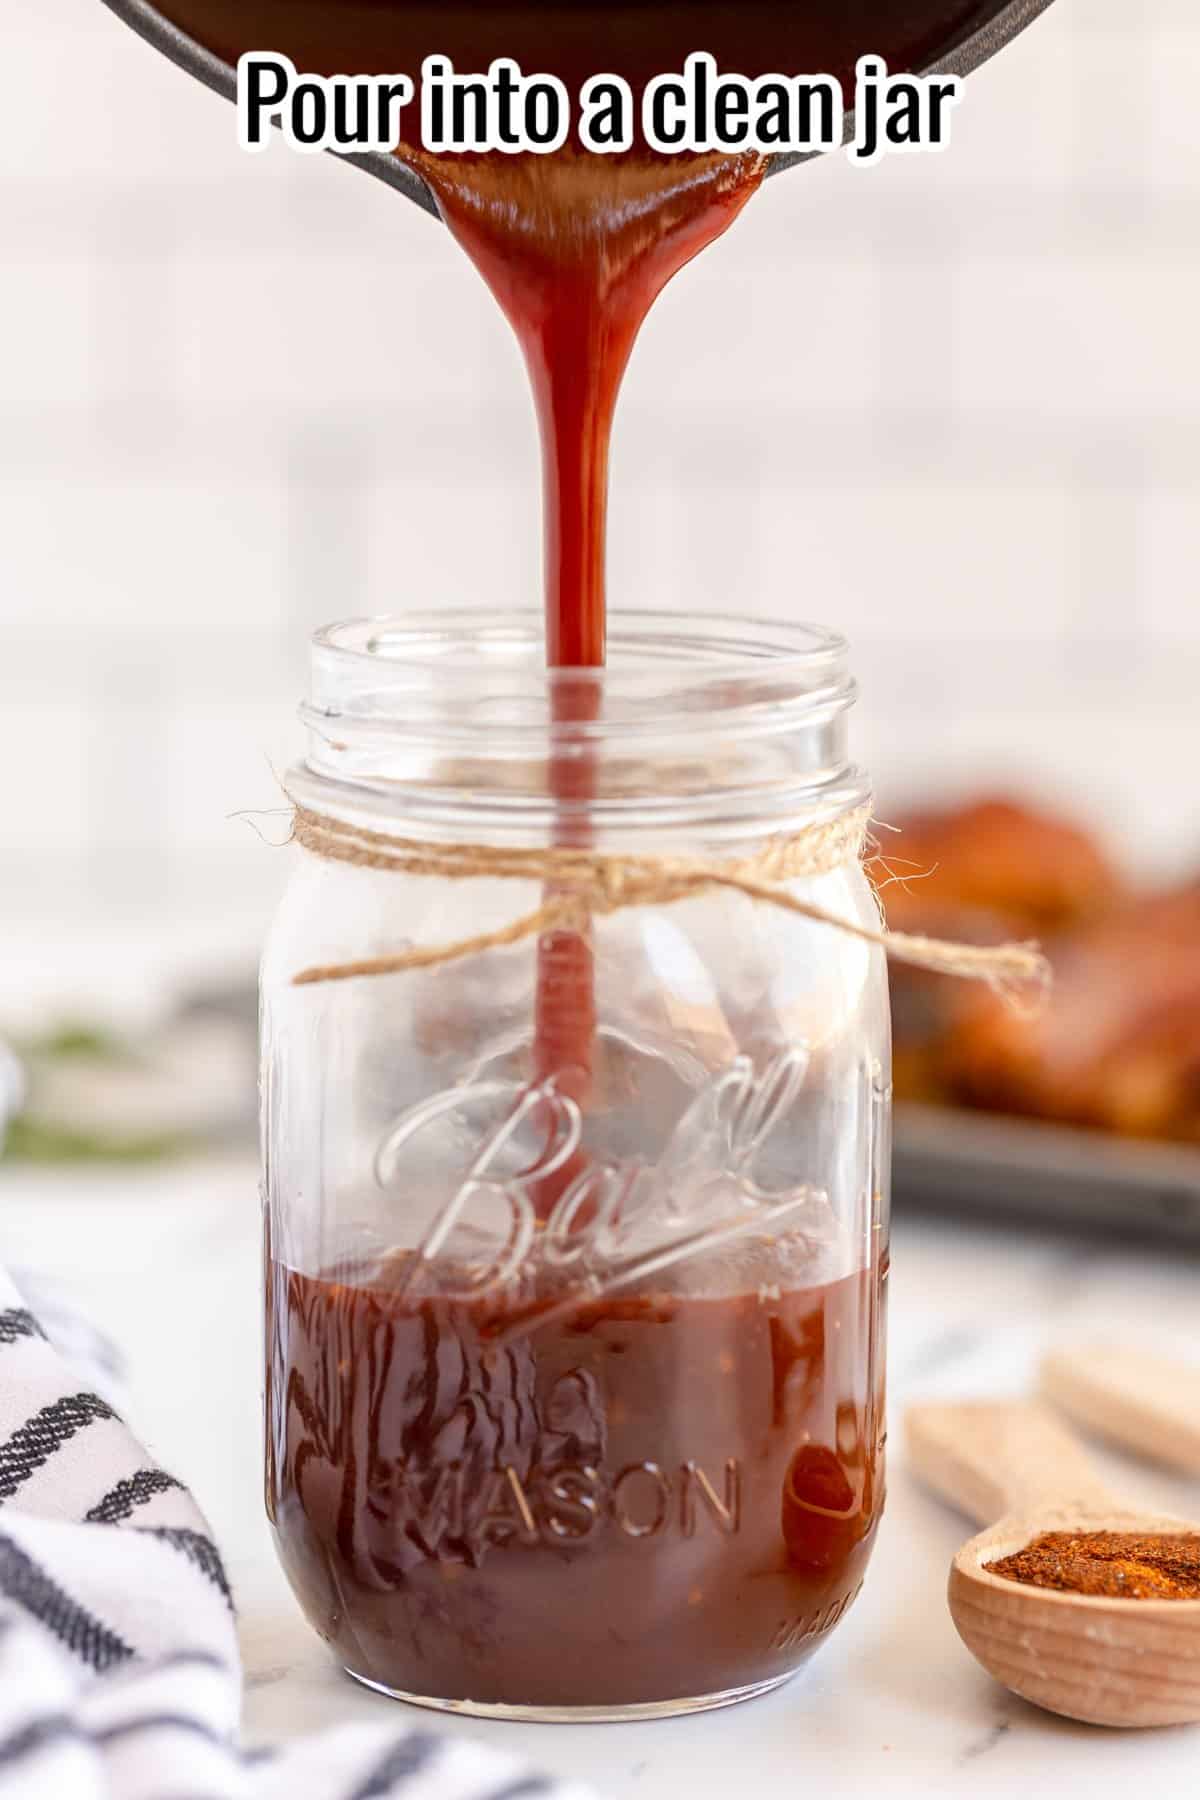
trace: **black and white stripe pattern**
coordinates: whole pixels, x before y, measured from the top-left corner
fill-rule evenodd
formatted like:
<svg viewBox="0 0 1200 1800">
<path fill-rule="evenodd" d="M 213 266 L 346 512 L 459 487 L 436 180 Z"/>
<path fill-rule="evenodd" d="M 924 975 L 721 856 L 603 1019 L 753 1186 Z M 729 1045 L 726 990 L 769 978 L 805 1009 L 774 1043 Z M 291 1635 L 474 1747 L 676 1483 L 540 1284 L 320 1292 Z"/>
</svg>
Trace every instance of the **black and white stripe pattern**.
<svg viewBox="0 0 1200 1800">
<path fill-rule="evenodd" d="M 162 1470 L 154 1468 L 143 1468 L 117 1482 L 85 1515 L 86 1522 L 116 1524 L 131 1518 L 135 1509 L 145 1504 L 157 1494 L 182 1488 L 182 1484 Z"/>
<path fill-rule="evenodd" d="M 245 1752 L 238 1744 L 241 1682 L 230 1591 L 220 1554 L 189 1492 L 151 1461 L 117 1414 L 118 1365 L 107 1343 L 22 1282 L 22 1293 L 0 1272 L 0 1800 L 163 1800 L 164 1795 L 220 1800 L 588 1800 L 582 1788 L 540 1777 L 502 1753 L 402 1726 L 382 1701 L 380 1723 L 350 1725 L 278 1751 Z"/>
<path fill-rule="evenodd" d="M 0 1346 L 13 1343 L 20 1337 L 42 1336 L 40 1328 L 30 1311 L 23 1307 L 12 1307 L 0 1314 Z"/>
</svg>

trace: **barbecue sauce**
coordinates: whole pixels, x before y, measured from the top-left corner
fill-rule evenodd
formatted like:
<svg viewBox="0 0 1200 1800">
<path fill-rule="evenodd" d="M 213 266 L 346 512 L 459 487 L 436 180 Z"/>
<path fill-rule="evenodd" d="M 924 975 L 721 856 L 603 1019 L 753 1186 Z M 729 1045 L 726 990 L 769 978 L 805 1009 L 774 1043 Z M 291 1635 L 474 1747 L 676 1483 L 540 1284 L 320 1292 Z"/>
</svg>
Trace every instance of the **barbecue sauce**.
<svg viewBox="0 0 1200 1800">
<path fill-rule="evenodd" d="M 882 1502 L 875 1277 L 870 1271 L 795 1291 L 616 1295 L 515 1335 L 508 1306 L 402 1295 L 403 1259 L 338 1278 L 309 1277 L 272 1262 L 268 1290 L 267 1501 L 283 1563 L 307 1616 L 354 1673 L 395 1692 L 527 1707 L 620 1707 L 720 1694 L 777 1678 L 799 1666 L 845 1613 L 861 1584 Z"/>
<path fill-rule="evenodd" d="M 552 667 L 599 665 L 604 659 L 604 550 L 609 438 L 616 397 L 634 340 L 650 305 L 674 273 L 729 226 L 763 176 L 759 154 L 658 157 L 636 142 L 625 155 L 599 156 L 570 143 L 557 155 L 428 156 L 417 142 L 404 142 L 397 153 L 425 178 L 450 228 L 490 286 L 516 331 L 528 364 L 544 440 L 546 658 Z M 614 72 L 629 81 L 637 103 L 650 76 L 680 69 L 690 51 L 708 49 L 722 69 L 746 74 L 830 74 L 850 93 L 857 58 L 868 51 L 884 56 L 895 70 L 922 66 L 1001 8 L 1001 0 L 606 0 L 196 0 L 160 0 L 159 10 L 230 64 L 248 50 L 287 53 L 300 71 L 321 74 L 409 74 L 419 88 L 404 116 L 417 128 L 421 63 L 428 54 L 446 54 L 460 73 L 484 71 L 496 56 L 514 58 L 526 73 L 554 73 L 574 98 L 588 75 Z"/>
<path fill-rule="evenodd" d="M 609 448 L 618 388 L 647 310 L 674 273 L 728 228 L 766 172 L 760 155 L 650 154 L 643 143 L 618 156 L 590 154 L 571 141 L 556 155 L 430 155 L 417 142 L 403 142 L 398 153 L 430 186 L 447 224 L 495 294 L 524 351 L 542 436 L 546 663 L 553 668 L 595 667 L 605 662 L 605 551 Z M 160 10 L 230 64 L 247 51 L 273 50 L 287 54 L 303 73 L 408 74 L 418 83 L 418 94 L 405 116 L 419 122 L 419 76 L 424 57 L 446 54 L 460 73 L 481 71 L 497 56 L 514 58 L 525 72 L 557 74 L 574 98 L 589 75 L 621 74 L 630 83 L 636 103 L 651 75 L 680 69 L 690 51 L 703 47 L 720 66 L 746 75 L 823 73 L 837 77 L 848 93 L 858 56 L 878 52 L 893 68 L 919 67 L 1000 7 L 1000 0 L 165 0 Z M 592 1079 L 595 1009 L 592 952 L 586 935 L 558 931 L 540 946 L 532 1073 L 537 1080 L 553 1074 L 586 1106 Z M 565 749 L 555 756 L 550 785 L 558 803 L 555 839 L 561 845 L 586 848 L 588 756 Z M 561 727 L 586 726 L 598 697 L 593 689 L 559 688 L 554 702 Z"/>
<path fill-rule="evenodd" d="M 396 1263 L 309 1276 L 268 1255 L 268 1505 L 285 1567 L 307 1614 L 353 1672 L 394 1691 L 488 1705 L 607 1708 L 733 1693 L 790 1673 L 841 1618 L 861 1583 L 882 1502 L 881 1266 L 828 1282 L 618 1293 L 515 1333 L 503 1299 L 457 1302 L 407 1292 Z M 731 224 L 766 172 L 759 154 L 656 157 L 643 147 L 601 158 L 570 142 L 556 156 L 432 156 L 408 142 L 397 153 L 417 171 L 511 322 L 527 363 L 543 444 L 546 658 L 552 669 L 595 669 L 605 658 L 605 536 L 610 434 L 619 387 L 642 320 L 665 283 Z M 538 0 L 436 0 L 162 0 L 161 11 L 230 63 L 251 49 L 285 52 L 302 72 L 418 75 L 424 56 L 443 52 L 461 73 L 485 70 L 496 55 L 560 76 L 573 96 L 592 73 L 622 74 L 635 91 L 700 48 L 743 75 L 832 73 L 848 92 L 858 56 L 878 52 L 896 69 L 923 66 L 1000 9 L 1000 0 Z M 583 933 L 560 932 L 540 945 L 532 1077 L 552 1076 L 587 1110 L 595 1019 L 591 946 Z M 551 766 L 558 843 L 588 844 L 589 757 L 561 752 Z M 585 727 L 598 705 L 595 683 L 565 678 L 555 689 L 560 725 Z M 539 1197 L 544 1217 L 574 1166 Z"/>
</svg>

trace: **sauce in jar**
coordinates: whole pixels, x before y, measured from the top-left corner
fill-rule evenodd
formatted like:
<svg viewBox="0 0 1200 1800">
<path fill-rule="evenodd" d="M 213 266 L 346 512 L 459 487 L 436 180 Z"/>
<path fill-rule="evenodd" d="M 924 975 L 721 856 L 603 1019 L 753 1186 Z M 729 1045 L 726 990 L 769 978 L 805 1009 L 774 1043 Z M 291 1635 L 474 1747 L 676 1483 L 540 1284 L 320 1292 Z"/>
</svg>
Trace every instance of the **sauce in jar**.
<svg viewBox="0 0 1200 1800">
<path fill-rule="evenodd" d="M 402 1252 L 367 1266 L 330 1259 L 341 1195 L 379 1170 L 350 1067 L 380 1090 L 418 1088 L 418 1110 L 468 1078 L 465 1070 L 422 1066 L 410 1015 L 415 982 L 382 998 L 306 999 L 302 1026 L 279 988 L 264 1012 L 267 1045 L 291 1022 L 287 1055 L 267 1049 L 268 1210 L 296 1259 L 268 1256 L 268 1505 L 286 1570 L 307 1614 L 357 1678 L 436 1705 L 504 1706 L 528 1714 L 715 1705 L 785 1679 L 840 1619 L 860 1585 L 882 1503 L 880 1192 L 866 1168 L 862 1086 L 887 1053 L 866 974 L 843 966 L 826 941 L 801 987 L 841 971 L 842 1021 L 854 1054 L 830 1052 L 831 1021 L 816 1024 L 827 1073 L 806 1094 L 814 1122 L 783 1171 L 791 1188 L 803 1180 L 848 1233 L 851 1252 L 834 1270 L 764 1243 L 756 1274 L 745 1243 L 715 1283 L 703 1259 L 663 1281 L 661 1260 L 541 1318 L 545 1273 L 531 1264 L 475 1300 L 413 1284 Z M 578 852 L 597 839 L 596 762 L 616 684 L 589 676 L 607 661 L 605 559 L 609 446 L 617 394 L 643 318 L 669 279 L 733 222 L 766 173 L 762 154 L 594 156 L 569 143 L 556 156 L 436 156 L 405 142 L 396 152 L 418 172 L 516 331 L 528 368 L 543 444 L 546 665 L 570 673 L 548 686 L 549 844 Z M 514 0 L 163 0 L 162 11 L 231 62 L 243 51 L 273 49 L 322 74 L 416 71 L 425 53 L 450 53 L 461 71 L 504 54 L 567 79 L 615 69 L 636 88 L 701 46 L 744 73 L 829 71 L 847 84 L 859 53 L 887 53 L 894 66 L 921 64 L 988 11 L 993 0 L 691 0 Z M 483 1061 L 519 1036 L 530 1093 L 556 1089 L 580 1114 L 574 1150 L 529 1183 L 540 1232 L 597 1167 L 602 1134 L 647 1158 L 670 1123 L 653 1104 L 654 1062 L 674 1070 L 673 1041 L 695 1106 L 736 1057 L 758 1074 L 782 1048 L 807 1062 L 799 1004 L 766 935 L 720 933 L 703 947 L 618 940 L 595 918 L 541 936 L 534 975 L 506 1011 L 502 978 L 476 996 Z M 601 1030 L 616 1021 L 631 1074 L 603 1134 L 595 1127 Z M 407 1243 L 403 1188 L 376 1181 L 371 1243 Z M 683 1157 L 690 1175 L 715 1181 L 739 1230 L 757 1200 L 735 1170 Z M 453 721 L 459 738 L 481 726 L 481 783 L 505 709 Z M 733 964 L 711 1044 L 697 1022 L 719 1007 L 702 958 Z M 452 1141 L 457 1176 L 470 1187 L 480 1148 L 468 1130 Z M 779 765 L 771 774 L 760 836 L 780 828 Z M 742 1124 L 762 1123 L 770 1081 L 743 1094 Z M 837 806 L 826 780 L 798 809 Z M 420 784 L 399 784 L 399 804 L 417 804 Z M 303 1152 L 312 1120 L 331 1128 Z M 326 894 L 310 915 L 331 925 Z"/>
<path fill-rule="evenodd" d="M 355 1674 L 393 1692 L 531 1709 L 649 1706 L 703 1696 L 730 1698 L 790 1673 L 842 1617 L 860 1586 L 882 1504 L 881 1411 L 872 1352 L 879 1327 L 876 1278 L 870 1271 L 795 1290 L 771 1286 L 714 1297 L 666 1289 L 588 1302 L 549 1323 L 521 1329 L 529 1294 L 498 1310 L 495 1301 L 411 1300 L 403 1294 L 405 1258 L 335 1278 L 308 1277 L 272 1262 L 268 1290 L 268 1505 L 284 1565 L 308 1616 Z"/>
</svg>

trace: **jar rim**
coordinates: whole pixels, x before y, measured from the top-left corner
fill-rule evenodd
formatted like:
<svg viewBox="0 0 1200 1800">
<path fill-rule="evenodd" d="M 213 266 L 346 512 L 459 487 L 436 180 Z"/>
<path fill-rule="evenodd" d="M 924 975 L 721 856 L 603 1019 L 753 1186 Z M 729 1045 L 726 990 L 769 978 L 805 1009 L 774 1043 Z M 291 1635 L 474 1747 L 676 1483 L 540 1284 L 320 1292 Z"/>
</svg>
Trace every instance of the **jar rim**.
<svg viewBox="0 0 1200 1800">
<path fill-rule="evenodd" d="M 543 618 L 535 608 L 512 609 L 500 614 L 485 613 L 476 606 L 346 618 L 320 627 L 312 636 L 314 666 L 374 671 L 393 663 L 408 668 L 483 670 L 518 654 L 549 681 L 568 672 L 574 682 L 583 679 L 610 683 L 624 674 L 634 650 L 661 666 L 672 650 L 692 660 L 703 655 L 707 673 L 734 675 L 766 660 L 778 671 L 789 669 L 799 676 L 843 665 L 849 651 L 846 638 L 832 629 L 811 621 L 788 622 L 732 613 L 691 614 L 671 609 L 612 609 L 609 614 L 608 657 L 604 667 L 548 671 L 542 662 Z"/>
<path fill-rule="evenodd" d="M 313 634 L 310 695 L 301 713 L 307 723 L 366 721 L 401 733 L 412 729 L 465 743 L 486 734 L 491 751 L 502 755 L 507 741 L 526 746 L 532 737 L 595 743 L 653 726 L 657 731 L 690 730 L 718 713 L 729 730 L 779 732 L 853 703 L 857 690 L 848 673 L 848 645 L 840 634 L 819 625 L 723 614 L 690 615 L 681 611 L 616 609 L 610 614 L 607 662 L 599 667 L 549 669 L 543 662 L 543 618 L 534 608 L 493 613 L 466 607 L 349 619 L 331 624 Z"/>
<path fill-rule="evenodd" d="M 628 826 L 635 808 L 646 822 L 744 821 L 765 803 L 770 812 L 843 804 L 864 790 L 864 777 L 847 762 L 845 716 L 856 696 L 844 637 L 821 626 L 734 615 L 619 609 L 610 614 L 609 657 L 604 667 L 546 669 L 542 615 L 533 609 L 496 611 L 464 607 L 340 621 L 313 634 L 310 695 L 300 714 L 310 736 L 304 774 L 410 815 L 470 808 L 524 830 L 533 814 L 560 819 L 575 806 L 595 829 L 609 816 Z M 578 801 L 564 793 L 562 772 L 571 761 L 589 773 Z"/>
</svg>

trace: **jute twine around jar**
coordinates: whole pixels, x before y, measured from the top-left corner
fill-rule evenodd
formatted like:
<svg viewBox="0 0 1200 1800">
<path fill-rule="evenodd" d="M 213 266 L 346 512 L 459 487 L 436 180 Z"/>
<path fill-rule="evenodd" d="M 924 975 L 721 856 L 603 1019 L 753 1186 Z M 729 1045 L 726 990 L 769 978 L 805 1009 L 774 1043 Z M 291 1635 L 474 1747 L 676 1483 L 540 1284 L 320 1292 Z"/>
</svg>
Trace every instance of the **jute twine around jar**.
<svg viewBox="0 0 1200 1800">
<path fill-rule="evenodd" d="M 1036 943 L 1015 943 L 983 947 L 861 925 L 787 891 L 783 884 L 798 878 L 829 873 L 864 856 L 870 821 L 869 806 L 770 839 L 748 858 L 729 861 L 594 852 L 560 847 L 504 848 L 474 844 L 434 844 L 374 831 L 295 804 L 291 839 L 315 856 L 362 868 L 452 880 L 508 879 L 543 883 L 541 905 L 496 929 L 433 946 L 413 947 L 386 955 L 310 967 L 293 976 L 294 985 L 303 986 L 432 968 L 558 930 L 588 931 L 591 920 L 634 907 L 666 905 L 712 889 L 727 889 L 884 949 L 889 959 L 934 972 L 982 981 L 1008 995 L 1032 994 L 1039 1001 L 1049 982 L 1049 965 Z"/>
</svg>

